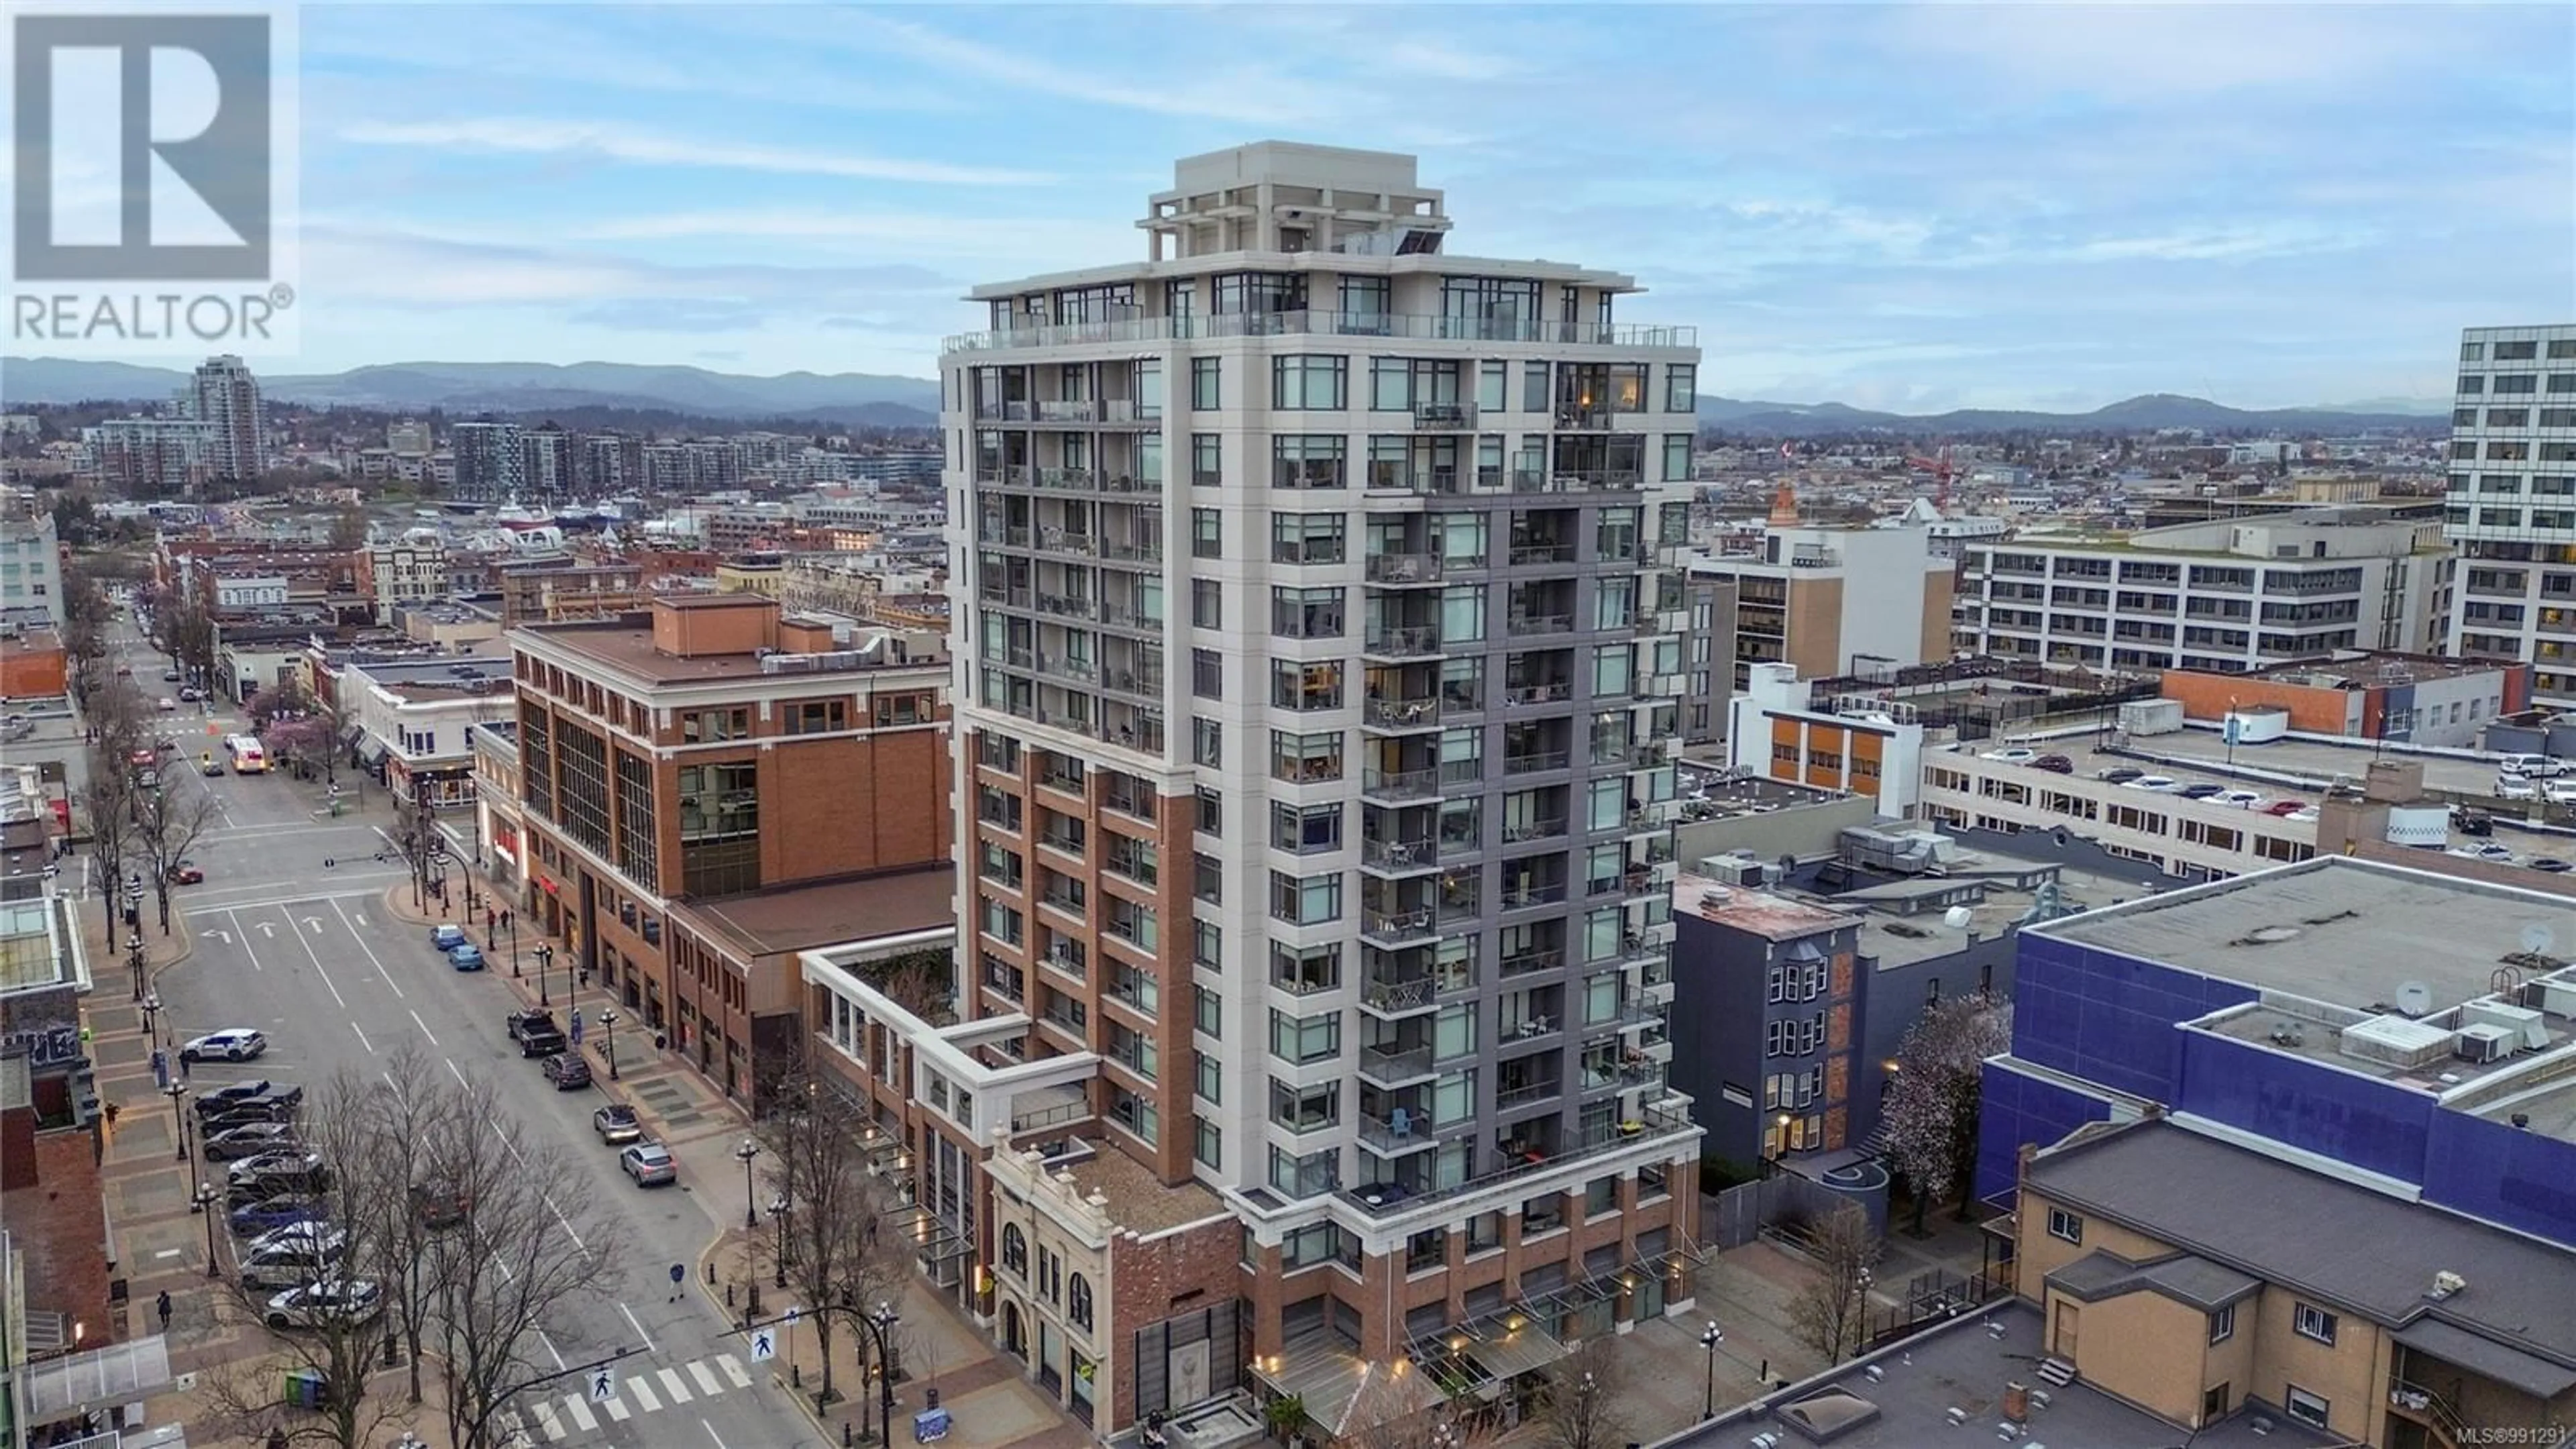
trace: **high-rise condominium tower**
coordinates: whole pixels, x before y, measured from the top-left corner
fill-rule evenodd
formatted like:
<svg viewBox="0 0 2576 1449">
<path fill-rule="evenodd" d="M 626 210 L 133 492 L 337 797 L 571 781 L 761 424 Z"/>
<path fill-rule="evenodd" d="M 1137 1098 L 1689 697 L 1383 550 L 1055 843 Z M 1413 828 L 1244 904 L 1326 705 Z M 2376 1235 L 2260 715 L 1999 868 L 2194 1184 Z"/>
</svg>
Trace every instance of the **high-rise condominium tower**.
<svg viewBox="0 0 2576 1449">
<path fill-rule="evenodd" d="M 195 370 L 190 388 L 183 394 L 189 418 L 215 424 L 209 435 L 208 469 L 214 476 L 245 481 L 257 479 L 265 467 L 265 436 L 259 382 L 240 356 L 226 355 L 211 358 Z"/>
<path fill-rule="evenodd" d="M 2501 656 L 2534 662 L 2533 694 L 2544 703 L 2576 704 L 2576 325 L 2470 328 L 2462 333 L 2455 400 L 2445 532 L 2460 551 L 2450 609 L 2451 652 Z"/>
<path fill-rule="evenodd" d="M 1699 1129 L 1667 1083 L 1673 746 L 1679 728 L 1681 581 L 1698 351 L 1692 329 L 1625 325 L 1613 315 L 1633 278 L 1565 263 L 1458 256 L 1441 201 L 1406 156 L 1268 142 L 1186 159 L 1143 221 L 1149 259 L 981 286 L 992 330 L 951 340 L 943 360 L 953 572 L 963 988 L 977 1017 L 1025 1013 L 1031 1057 L 1097 1053 L 1100 1136 L 1170 1184 L 1210 1188 L 1247 1230 L 1240 1293 L 1256 1372 L 1293 1378 L 1301 1351 L 1389 1358 L 1525 1323 L 1562 1338 L 1665 1312 L 1688 1291 L 1676 1265 L 1695 1221 Z"/>
</svg>

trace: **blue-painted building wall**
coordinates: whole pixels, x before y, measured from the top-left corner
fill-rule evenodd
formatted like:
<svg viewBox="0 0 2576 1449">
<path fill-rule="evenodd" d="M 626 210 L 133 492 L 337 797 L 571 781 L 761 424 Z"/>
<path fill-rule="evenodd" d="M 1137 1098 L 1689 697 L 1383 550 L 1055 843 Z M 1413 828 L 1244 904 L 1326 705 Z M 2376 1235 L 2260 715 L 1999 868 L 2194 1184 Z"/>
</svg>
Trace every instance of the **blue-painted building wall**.
<svg viewBox="0 0 2576 1449">
<path fill-rule="evenodd" d="M 2050 1144 L 2089 1122 L 2109 1120 L 2110 1106 L 2104 1099 L 2069 1088 L 2061 1082 L 2020 1071 L 2010 1059 L 1988 1061 L 1982 1073 L 1978 1148 L 1973 1191 L 1983 1201 L 2011 1191 L 2017 1182 L 2019 1148 L 2023 1143 Z"/>
<path fill-rule="evenodd" d="M 2576 1144 L 2462 1112 L 2437 1109 L 2432 1118 L 2429 1144 L 2421 1177 L 2427 1201 L 2576 1248 Z"/>
<path fill-rule="evenodd" d="M 2183 1061 L 2179 1093 L 2168 1102 L 2177 1110 L 2209 1118 L 2350 1165 L 2412 1183 L 2422 1184 L 2436 1103 L 2430 1093 L 2377 1080 L 2313 1060 L 2211 1033 L 2176 1029 Z"/>
<path fill-rule="evenodd" d="M 2159 1102 L 2173 1102 L 2180 1066 L 2180 1044 L 2173 1024 L 2255 1000 L 2258 993 L 2242 985 L 2025 932 L 2018 937 L 2013 1056 L 2116 1091 Z"/>
</svg>

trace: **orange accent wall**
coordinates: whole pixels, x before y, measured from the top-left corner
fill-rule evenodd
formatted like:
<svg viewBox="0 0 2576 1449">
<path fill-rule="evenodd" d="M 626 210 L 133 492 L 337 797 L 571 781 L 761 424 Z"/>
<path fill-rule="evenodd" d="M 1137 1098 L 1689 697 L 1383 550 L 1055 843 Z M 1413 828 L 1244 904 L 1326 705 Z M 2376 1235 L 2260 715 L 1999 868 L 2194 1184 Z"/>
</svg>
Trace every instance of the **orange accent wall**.
<svg viewBox="0 0 2576 1449">
<path fill-rule="evenodd" d="M 2326 689 L 2243 676 L 2171 670 L 2163 674 L 2162 697 L 2183 702 L 2187 719 L 2223 721 L 2231 705 L 2276 705 L 2288 710 L 2292 730 L 2337 735 L 2346 733 L 2349 691 Z"/>
</svg>

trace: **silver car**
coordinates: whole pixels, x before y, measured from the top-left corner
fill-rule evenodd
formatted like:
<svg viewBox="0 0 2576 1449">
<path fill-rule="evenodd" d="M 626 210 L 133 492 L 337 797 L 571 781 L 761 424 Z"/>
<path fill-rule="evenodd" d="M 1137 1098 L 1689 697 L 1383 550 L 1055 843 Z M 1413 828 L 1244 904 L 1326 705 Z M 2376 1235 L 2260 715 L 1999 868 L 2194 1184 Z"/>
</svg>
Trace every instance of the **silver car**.
<svg viewBox="0 0 2576 1449">
<path fill-rule="evenodd" d="M 620 1155 L 621 1168 L 640 1186 L 672 1183 L 676 1181 L 676 1162 L 666 1147 L 656 1141 L 645 1141 L 626 1147 Z"/>
</svg>

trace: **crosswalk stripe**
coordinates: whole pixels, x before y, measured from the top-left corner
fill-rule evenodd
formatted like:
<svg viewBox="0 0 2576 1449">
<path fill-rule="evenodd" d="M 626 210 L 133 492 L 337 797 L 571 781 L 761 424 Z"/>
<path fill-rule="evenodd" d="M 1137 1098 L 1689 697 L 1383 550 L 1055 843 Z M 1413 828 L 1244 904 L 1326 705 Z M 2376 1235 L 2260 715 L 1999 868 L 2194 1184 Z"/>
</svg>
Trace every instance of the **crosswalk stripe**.
<svg viewBox="0 0 2576 1449">
<path fill-rule="evenodd" d="M 584 1431 L 588 1431 L 597 1428 L 597 1420 L 581 1397 L 568 1395 L 565 1399 L 567 1413 L 577 1428 Z"/>
<path fill-rule="evenodd" d="M 625 1381 L 624 1388 L 636 1398 L 642 1411 L 647 1413 L 659 1411 L 661 1405 L 652 1390 L 648 1376 L 639 1373 Z"/>
<path fill-rule="evenodd" d="M 623 1422 L 631 1417 L 631 1411 L 618 1399 L 613 1397 L 603 1402 L 603 1406 L 612 1420 L 618 1422 Z"/>
<path fill-rule="evenodd" d="M 686 1367 L 704 1395 L 712 1396 L 722 1393 L 722 1387 L 714 1373 L 703 1360 L 689 1362 Z"/>
<path fill-rule="evenodd" d="M 670 1399 L 675 1405 L 688 1402 L 694 1397 L 676 1370 L 665 1368 L 658 1371 L 659 1377 L 665 1388 Z"/>
<path fill-rule="evenodd" d="M 541 1400 L 531 1406 L 531 1411 L 542 1427 L 549 1440 L 559 1441 L 567 1437 L 569 1431 L 556 1417 L 549 1402 Z"/>
<path fill-rule="evenodd" d="M 719 1354 L 714 1361 L 736 1388 L 749 1388 L 752 1384 L 752 1378 L 737 1358 L 731 1354 Z"/>
</svg>

